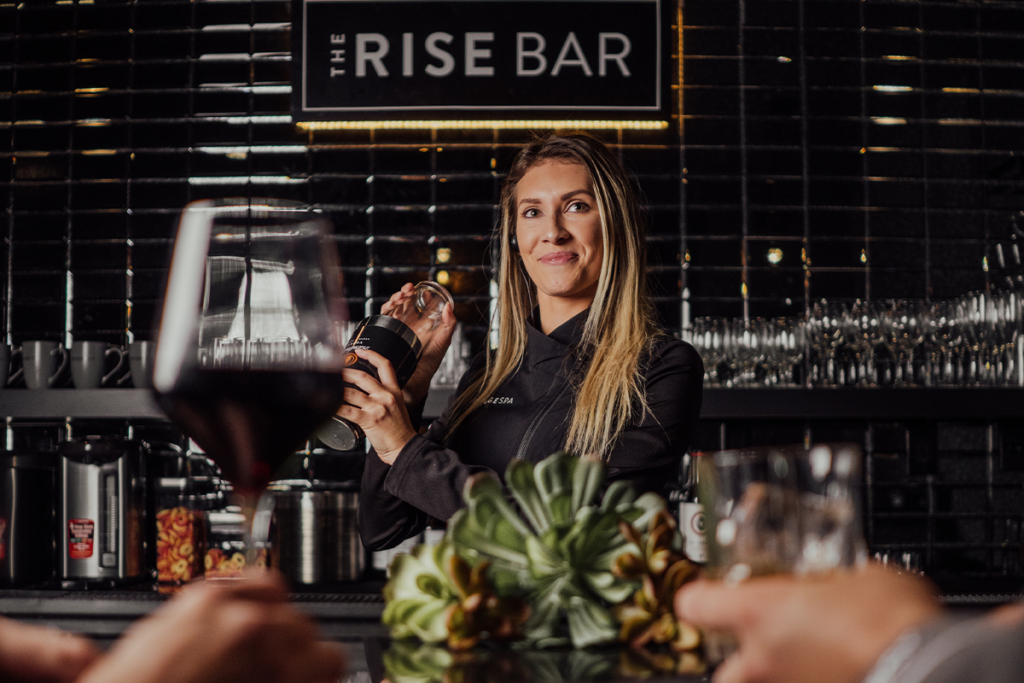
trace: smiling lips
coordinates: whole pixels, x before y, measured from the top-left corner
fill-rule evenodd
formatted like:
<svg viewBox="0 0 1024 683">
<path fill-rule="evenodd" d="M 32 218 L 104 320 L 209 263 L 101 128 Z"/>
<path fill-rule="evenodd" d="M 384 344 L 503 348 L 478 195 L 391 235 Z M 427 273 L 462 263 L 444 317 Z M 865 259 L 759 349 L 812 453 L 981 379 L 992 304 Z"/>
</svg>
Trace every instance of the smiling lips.
<svg viewBox="0 0 1024 683">
<path fill-rule="evenodd" d="M 539 259 L 541 263 L 548 265 L 564 265 L 578 258 L 576 254 L 570 251 L 560 251 L 547 254 Z"/>
</svg>

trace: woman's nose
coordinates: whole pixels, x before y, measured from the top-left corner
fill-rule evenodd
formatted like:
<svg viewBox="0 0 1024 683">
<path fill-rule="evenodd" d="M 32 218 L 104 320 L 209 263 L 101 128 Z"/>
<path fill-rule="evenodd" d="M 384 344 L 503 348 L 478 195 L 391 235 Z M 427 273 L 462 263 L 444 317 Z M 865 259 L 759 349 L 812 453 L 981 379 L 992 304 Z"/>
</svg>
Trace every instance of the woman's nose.
<svg viewBox="0 0 1024 683">
<path fill-rule="evenodd" d="M 544 232 L 542 236 L 545 241 L 557 244 L 564 242 L 570 235 L 564 224 L 564 219 L 560 213 L 555 213 L 552 218 L 545 227 Z"/>
</svg>

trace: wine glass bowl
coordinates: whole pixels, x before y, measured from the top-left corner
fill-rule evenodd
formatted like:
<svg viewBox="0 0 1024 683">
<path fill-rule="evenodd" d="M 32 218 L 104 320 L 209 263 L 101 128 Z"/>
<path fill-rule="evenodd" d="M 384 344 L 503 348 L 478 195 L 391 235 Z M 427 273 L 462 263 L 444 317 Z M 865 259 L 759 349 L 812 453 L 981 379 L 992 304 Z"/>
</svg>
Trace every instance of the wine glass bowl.
<svg viewBox="0 0 1024 683">
<path fill-rule="evenodd" d="M 223 468 L 228 478 L 242 491 L 262 489 L 276 468 L 341 404 L 343 389 L 339 374 L 344 360 L 340 331 L 345 319 L 340 270 L 328 220 L 299 204 L 275 199 L 225 199 L 193 202 L 182 213 L 172 259 L 159 334 L 154 374 L 154 388 L 158 403 L 178 426 Z"/>
</svg>

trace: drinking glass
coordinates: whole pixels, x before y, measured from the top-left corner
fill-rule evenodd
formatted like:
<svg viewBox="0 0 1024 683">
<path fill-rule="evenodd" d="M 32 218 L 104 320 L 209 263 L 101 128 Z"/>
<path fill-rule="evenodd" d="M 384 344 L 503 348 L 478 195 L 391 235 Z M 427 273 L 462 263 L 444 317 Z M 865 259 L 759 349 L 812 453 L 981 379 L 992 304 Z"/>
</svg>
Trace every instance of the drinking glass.
<svg viewBox="0 0 1024 683">
<path fill-rule="evenodd" d="M 811 372 L 807 382 L 809 386 L 834 386 L 838 383 L 837 360 L 840 348 L 844 342 L 841 322 L 843 311 L 841 305 L 823 299 L 812 305 L 807 318 L 807 341 L 812 354 Z"/>
<path fill-rule="evenodd" d="M 707 528 L 707 570 L 710 576 L 729 584 L 736 584 L 751 577 L 782 573 L 808 574 L 864 564 L 867 556 L 860 520 L 860 448 L 852 444 L 819 444 L 806 449 L 802 446 L 763 447 L 722 451 L 697 460 L 699 497 L 704 505 Z M 713 633 L 708 636 L 708 657 L 716 663 L 730 654 L 733 647 L 729 634 Z"/>
<path fill-rule="evenodd" d="M 724 384 L 729 376 L 727 361 L 730 355 L 728 345 L 729 331 L 729 322 L 726 318 L 702 317 L 694 320 L 689 341 L 691 342 L 702 358 L 705 374 L 705 383 L 710 384 Z"/>
<path fill-rule="evenodd" d="M 763 364 L 766 357 L 766 352 L 764 334 L 764 321 L 760 319 L 734 319 L 730 327 L 733 353 L 731 357 L 732 379 L 729 386 L 755 386 L 763 379 L 764 371 Z"/>
<path fill-rule="evenodd" d="M 175 243 L 159 332 L 153 377 L 156 399 L 171 419 L 222 468 L 251 513 L 259 493 L 270 480 L 274 472 L 343 401 L 341 374 L 344 347 L 340 333 L 345 318 L 338 261 L 326 219 L 296 203 L 270 199 L 227 199 L 193 202 L 183 211 Z M 257 510 L 257 519 L 269 520 L 267 509 Z"/>
</svg>

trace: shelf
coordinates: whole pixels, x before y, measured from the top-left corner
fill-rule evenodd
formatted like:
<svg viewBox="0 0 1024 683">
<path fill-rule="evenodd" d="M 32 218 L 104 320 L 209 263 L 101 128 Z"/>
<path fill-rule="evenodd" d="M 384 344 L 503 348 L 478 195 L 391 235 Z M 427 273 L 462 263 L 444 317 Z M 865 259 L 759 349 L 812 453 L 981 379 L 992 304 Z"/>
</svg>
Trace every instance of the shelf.
<svg viewBox="0 0 1024 683">
<path fill-rule="evenodd" d="M 762 388 L 736 389 L 708 388 L 704 390 L 701 418 L 705 420 L 756 419 L 871 419 L 988 420 L 1024 418 L 1024 388 L 914 388 L 842 389 Z M 151 391 L 143 389 L 50 389 L 46 390 L 0 389 L 0 416 L 21 419 L 109 418 L 118 419 L 164 419 L 164 414 L 153 398 Z M 454 390 L 433 389 L 428 396 L 424 412 L 425 417 L 437 417 L 443 410 Z"/>
<path fill-rule="evenodd" d="M 729 389 L 709 388 L 704 390 L 701 418 L 705 420 L 749 419 L 792 419 L 807 418 L 830 419 L 988 420 L 1024 417 L 1024 389 L 1015 387 L 979 388 L 938 387 L 934 388 L 838 388 L 834 389 L 772 388 Z"/>
<path fill-rule="evenodd" d="M 0 390 L 0 416 L 15 418 L 55 419 L 76 418 L 134 418 L 167 419 L 164 413 L 157 405 L 150 390 L 109 388 L 91 389 L 8 389 Z"/>
</svg>

